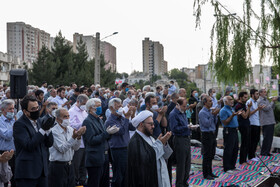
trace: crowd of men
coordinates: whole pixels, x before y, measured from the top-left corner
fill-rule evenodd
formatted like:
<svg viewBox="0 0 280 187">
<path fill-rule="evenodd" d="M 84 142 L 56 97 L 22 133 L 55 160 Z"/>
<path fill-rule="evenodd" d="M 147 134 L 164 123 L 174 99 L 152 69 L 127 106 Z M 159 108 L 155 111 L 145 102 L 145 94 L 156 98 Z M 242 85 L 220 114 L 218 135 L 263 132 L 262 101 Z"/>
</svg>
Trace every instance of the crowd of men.
<svg viewBox="0 0 280 187">
<path fill-rule="evenodd" d="M 275 121 L 273 110 L 274 104 L 278 98 L 274 97 L 270 100 L 265 89 L 258 90 L 252 89 L 249 93 L 241 91 L 235 99 L 231 87 L 227 87 L 225 95 L 217 100 L 215 88 L 199 96 L 198 90 L 192 90 L 190 98 L 186 99 L 186 90 L 182 88 L 177 88 L 171 80 L 170 85 L 158 86 L 154 89 L 147 85 L 140 89 L 126 83 L 119 85 L 114 89 L 103 88 L 99 85 L 92 85 L 88 88 L 73 83 L 69 86 L 61 86 L 54 87 L 43 82 L 41 87 L 28 86 L 28 93 L 20 102 L 19 108 L 15 108 L 16 104 L 10 96 L 10 90 L 6 85 L 0 86 L 1 104 L 0 131 L 0 164 L 5 170 L 0 170 L 0 185 L 7 186 L 9 179 L 12 187 L 36 186 L 41 187 L 66 187 L 86 185 L 90 187 L 106 187 L 145 186 L 166 187 L 171 186 L 172 176 L 172 166 L 176 165 L 176 187 L 189 186 L 188 181 L 191 165 L 191 139 L 196 139 L 202 143 L 203 166 L 202 171 L 205 179 L 212 180 L 220 176 L 215 175 L 212 170 L 212 161 L 215 157 L 216 143 L 219 126 L 223 126 L 223 138 L 224 142 L 223 163 L 224 172 L 232 173 L 236 168 L 238 149 L 240 153 L 240 164 L 251 164 L 247 161 L 259 162 L 256 152 L 260 137 L 261 129 L 264 137 L 261 148 L 261 156 L 274 156 L 270 153 L 272 144 Z M 241 134 L 241 145 L 239 149 L 238 132 Z M 112 166 L 113 176 L 110 180 L 110 162 Z"/>
</svg>

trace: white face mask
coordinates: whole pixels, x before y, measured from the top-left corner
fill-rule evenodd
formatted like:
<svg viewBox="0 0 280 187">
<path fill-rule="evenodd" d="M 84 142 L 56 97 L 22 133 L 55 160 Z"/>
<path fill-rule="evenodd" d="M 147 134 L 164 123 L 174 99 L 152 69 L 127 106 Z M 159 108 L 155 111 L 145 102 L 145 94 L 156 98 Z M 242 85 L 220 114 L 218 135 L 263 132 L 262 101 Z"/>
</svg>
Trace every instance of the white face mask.
<svg viewBox="0 0 280 187">
<path fill-rule="evenodd" d="M 86 105 L 81 105 L 80 108 L 83 112 L 84 111 L 86 110 Z"/>
<path fill-rule="evenodd" d="M 52 110 L 51 115 L 51 116 L 56 117 L 55 114 L 56 110 Z"/>
<path fill-rule="evenodd" d="M 158 105 L 153 105 L 151 109 L 153 111 L 155 111 L 159 109 Z"/>
<path fill-rule="evenodd" d="M 213 97 L 216 97 L 216 93 L 213 93 Z"/>
<path fill-rule="evenodd" d="M 123 108 L 121 106 L 116 112 L 117 114 L 121 116 L 123 113 Z"/>
<path fill-rule="evenodd" d="M 61 126 L 65 127 L 69 126 L 70 122 L 70 120 L 68 119 L 64 119 L 61 125 Z"/>
<path fill-rule="evenodd" d="M 135 95 L 132 95 L 132 99 L 136 98 L 135 97 Z"/>
</svg>

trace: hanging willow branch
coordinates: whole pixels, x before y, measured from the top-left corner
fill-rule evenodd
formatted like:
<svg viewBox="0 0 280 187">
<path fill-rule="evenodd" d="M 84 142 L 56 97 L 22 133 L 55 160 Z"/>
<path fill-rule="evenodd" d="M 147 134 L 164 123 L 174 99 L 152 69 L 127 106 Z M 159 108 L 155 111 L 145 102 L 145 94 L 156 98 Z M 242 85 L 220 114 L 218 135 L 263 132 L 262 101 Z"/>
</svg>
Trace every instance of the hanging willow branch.
<svg viewBox="0 0 280 187">
<path fill-rule="evenodd" d="M 238 16 L 229 11 L 226 7 L 218 1 L 214 0 L 194 0 L 194 14 L 196 17 L 196 27 L 200 26 L 202 6 L 208 3 L 213 7 L 214 13 L 216 20 L 212 27 L 210 36 L 211 40 L 210 52 L 209 69 L 215 72 L 218 81 L 228 84 L 238 83 L 241 84 L 245 81 L 247 76 L 251 71 L 251 52 L 252 40 L 254 45 L 259 48 L 260 56 L 259 63 L 263 63 L 267 54 L 272 59 L 279 72 L 280 70 L 280 18 L 279 14 L 280 0 L 261 0 L 261 7 L 260 16 L 252 9 L 251 0 L 244 0 L 243 5 L 243 16 Z M 253 19 L 259 21 L 258 27 L 254 29 L 251 25 L 251 20 Z"/>
</svg>

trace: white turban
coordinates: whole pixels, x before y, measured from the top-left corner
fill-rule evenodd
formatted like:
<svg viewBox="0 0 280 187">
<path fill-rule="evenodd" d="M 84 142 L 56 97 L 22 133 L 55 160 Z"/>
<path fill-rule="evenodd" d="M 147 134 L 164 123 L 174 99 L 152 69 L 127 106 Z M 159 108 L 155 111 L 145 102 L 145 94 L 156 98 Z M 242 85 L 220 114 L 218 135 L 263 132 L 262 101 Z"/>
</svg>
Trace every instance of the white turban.
<svg viewBox="0 0 280 187">
<path fill-rule="evenodd" d="M 147 119 L 149 117 L 153 117 L 153 113 L 147 110 L 143 110 L 145 111 L 140 112 L 137 116 L 132 119 L 132 125 L 136 128 L 139 124 L 140 123 Z"/>
</svg>

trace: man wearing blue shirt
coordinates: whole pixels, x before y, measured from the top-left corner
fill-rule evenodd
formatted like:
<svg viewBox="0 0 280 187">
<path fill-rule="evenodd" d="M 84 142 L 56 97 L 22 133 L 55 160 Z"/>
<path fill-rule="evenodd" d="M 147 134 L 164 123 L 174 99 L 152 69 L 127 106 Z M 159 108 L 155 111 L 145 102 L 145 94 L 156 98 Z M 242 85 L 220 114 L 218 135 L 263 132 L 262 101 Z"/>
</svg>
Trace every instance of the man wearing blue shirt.
<svg viewBox="0 0 280 187">
<path fill-rule="evenodd" d="M 153 118 L 155 127 L 153 131 L 153 137 L 156 139 L 162 132 L 161 128 L 166 128 L 167 126 L 167 120 L 165 116 L 165 114 L 167 110 L 167 106 L 164 106 L 160 108 L 158 106 L 157 99 L 154 95 L 150 95 L 145 98 L 146 111 L 147 110 L 153 112 Z"/>
<path fill-rule="evenodd" d="M 202 162 L 203 168 L 203 175 L 205 179 L 212 180 L 216 177 L 219 177 L 212 173 L 212 160 L 214 159 L 216 144 L 216 138 L 215 134 L 216 126 L 216 119 L 215 114 L 216 116 L 219 110 L 220 109 L 211 110 L 212 104 L 213 104 L 212 99 L 210 96 L 205 96 L 202 100 L 202 102 L 204 106 L 199 113 L 198 117 L 199 119 L 200 129 L 202 133 L 203 156 L 203 164 Z"/>
<path fill-rule="evenodd" d="M 238 124 L 237 115 L 241 115 L 241 111 L 235 112 L 232 109 L 234 102 L 233 98 L 230 96 L 226 96 L 223 98 L 224 106 L 219 113 L 222 124 L 223 128 L 224 127 L 223 131 L 224 143 L 223 164 L 224 170 L 225 172 L 232 173 L 235 168 L 235 166 L 238 154 L 238 134 L 237 130 L 238 128 Z"/>
<path fill-rule="evenodd" d="M 2 114 L 0 117 L 0 154 L 2 154 L 6 151 L 15 150 L 13 135 L 13 126 L 15 122 L 14 105 L 15 105 L 14 101 L 10 99 L 5 99 L 1 104 L 1 108 Z M 10 161 L 9 159 L 9 164 L 11 167 L 13 173 L 14 173 L 15 159 L 15 157 L 13 157 Z M 15 186 L 14 176 L 11 180 L 11 185 L 12 187 Z"/>
<path fill-rule="evenodd" d="M 174 150 L 176 157 L 177 162 L 176 171 L 176 187 L 183 187 L 188 186 L 188 182 L 187 181 L 189 177 L 190 168 L 191 162 L 190 139 L 190 131 L 188 126 L 188 122 L 185 113 L 187 109 L 187 101 L 185 98 L 181 98 L 177 100 L 177 104 L 176 106 L 172 111 L 169 116 L 169 123 L 172 133 L 174 136 L 174 146 L 175 150 Z"/>
<path fill-rule="evenodd" d="M 170 87 L 168 89 L 168 95 L 170 95 L 176 92 L 176 86 L 174 85 L 174 81 L 170 81 Z"/>
<path fill-rule="evenodd" d="M 105 123 L 105 128 L 107 129 L 109 127 L 115 126 L 119 128 L 119 130 L 117 133 L 113 134 L 109 140 L 109 144 L 111 151 L 112 156 L 113 172 L 112 187 L 124 187 L 126 182 L 126 176 L 128 156 L 127 148 L 130 138 L 129 134 L 129 130 L 135 131 L 135 129 L 129 121 L 129 119 L 133 114 L 136 110 L 136 108 L 131 106 L 129 108 L 128 112 L 124 113 L 122 106 L 122 102 L 120 98 L 114 98 L 109 101 L 109 107 L 111 111 L 111 114 Z M 124 114 L 125 117 L 121 116 Z"/>
</svg>

